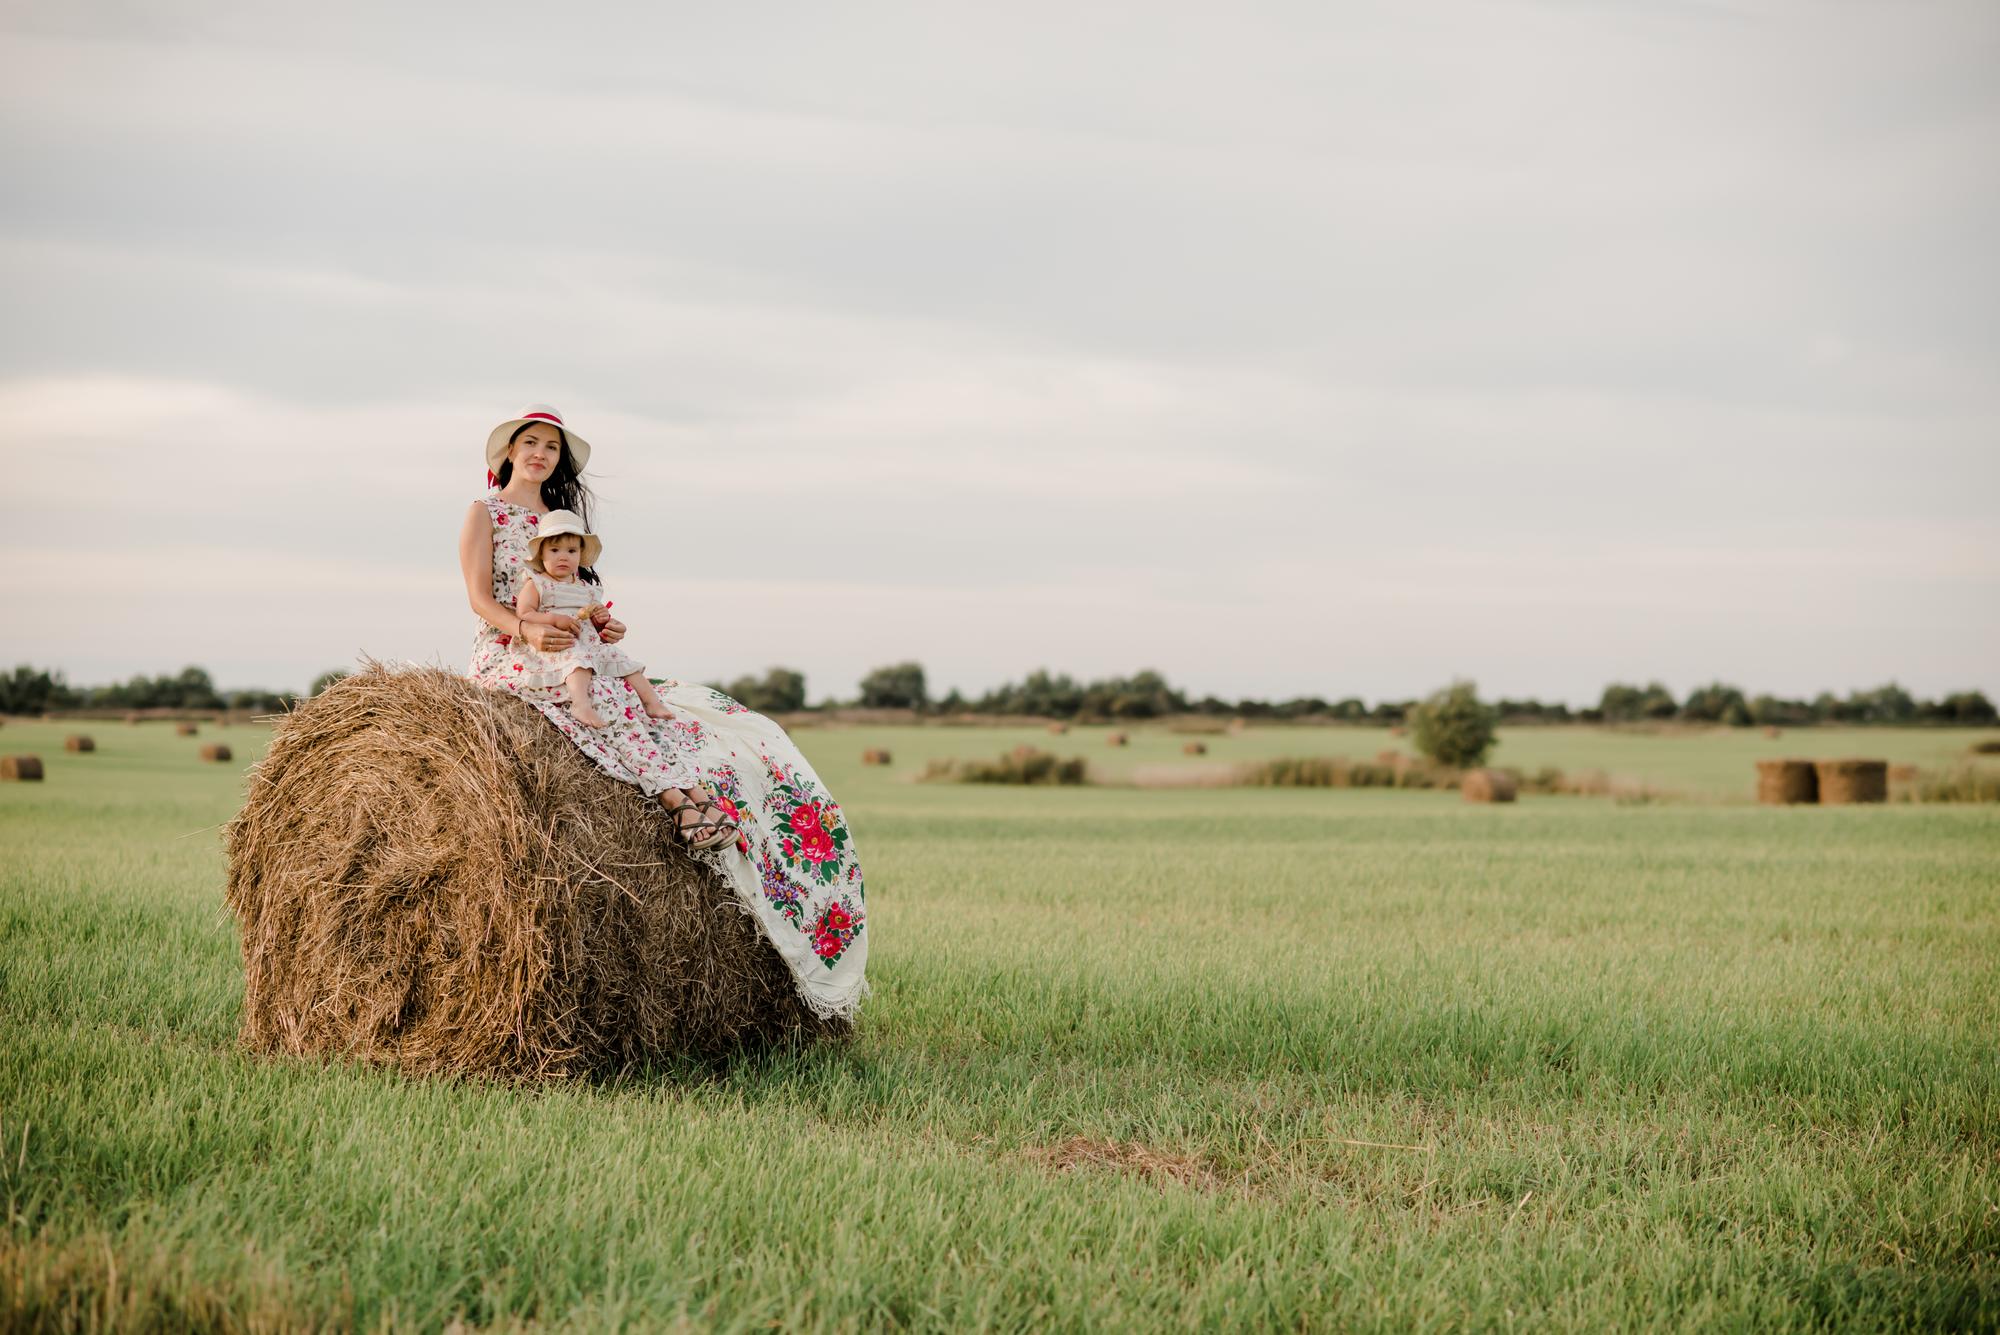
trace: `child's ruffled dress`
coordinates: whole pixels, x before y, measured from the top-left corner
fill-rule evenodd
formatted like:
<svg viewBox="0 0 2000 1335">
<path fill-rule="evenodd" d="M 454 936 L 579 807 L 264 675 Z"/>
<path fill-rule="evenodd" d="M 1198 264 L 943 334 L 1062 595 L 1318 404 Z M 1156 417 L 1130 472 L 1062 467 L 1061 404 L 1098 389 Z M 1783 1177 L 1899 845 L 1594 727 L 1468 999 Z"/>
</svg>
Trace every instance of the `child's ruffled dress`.
<svg viewBox="0 0 2000 1335">
<path fill-rule="evenodd" d="M 644 670 L 643 665 L 615 646 L 604 644 L 596 627 L 582 615 L 589 608 L 603 605 L 609 600 L 602 584 L 591 584 L 579 579 L 559 581 L 539 571 L 527 570 L 524 577 L 537 587 L 540 610 L 572 616 L 581 622 L 582 631 L 571 648 L 553 653 L 524 649 L 522 656 L 525 680 L 522 685 L 540 688 L 562 686 L 570 674 L 580 667 L 594 672 L 599 679 L 618 679 Z"/>
</svg>

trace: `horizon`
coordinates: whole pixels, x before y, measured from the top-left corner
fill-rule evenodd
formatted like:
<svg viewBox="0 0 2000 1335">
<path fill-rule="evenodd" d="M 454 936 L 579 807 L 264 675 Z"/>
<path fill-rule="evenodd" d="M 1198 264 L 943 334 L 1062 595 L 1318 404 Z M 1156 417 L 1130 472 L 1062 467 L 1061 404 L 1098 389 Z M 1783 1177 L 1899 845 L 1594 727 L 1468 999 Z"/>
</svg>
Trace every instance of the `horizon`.
<svg viewBox="0 0 2000 1335">
<path fill-rule="evenodd" d="M 2000 689 L 2000 254 L 2000 12 L 1989 5 L 1559 4 L 1073 10 L 1035 3 L 988 15 L 873 4 L 771 24 L 730 13 L 637 12 L 570 30 L 523 6 L 351 7 L 308 13 L 163 2 L 107 13 L 29 0 L 1 16 L 0 154 L 13 187 L 0 202 L 0 379 L 11 565 L 56 574 L 5 583 L 8 656 L 96 685 L 199 663 L 226 684 L 290 690 L 361 656 L 463 667 L 472 627 L 453 552 L 487 429 L 532 401 L 553 402 L 591 443 L 606 582 L 653 674 L 709 682 L 791 665 L 819 696 L 849 695 L 870 667 L 914 658 L 943 689 L 975 695 L 1041 666 L 1089 679 L 1151 666 L 1197 696 L 1404 699 L 1468 677 L 1487 695 L 1586 704 L 1614 680 L 1811 698 L 1895 681 L 1917 696 Z M 511 70 L 544 73 L 527 98 Z"/>
</svg>

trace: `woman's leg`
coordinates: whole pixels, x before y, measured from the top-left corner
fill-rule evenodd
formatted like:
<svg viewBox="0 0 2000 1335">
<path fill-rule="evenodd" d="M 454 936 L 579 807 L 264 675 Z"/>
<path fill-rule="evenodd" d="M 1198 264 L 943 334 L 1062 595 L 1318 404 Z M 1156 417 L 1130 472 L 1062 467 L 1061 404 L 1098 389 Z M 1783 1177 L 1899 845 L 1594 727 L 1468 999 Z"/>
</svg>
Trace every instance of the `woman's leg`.
<svg viewBox="0 0 2000 1335">
<path fill-rule="evenodd" d="M 572 715 L 584 726 L 595 729 L 605 727 L 606 721 L 590 704 L 590 693 L 595 674 L 590 669 L 579 667 L 565 678 L 565 687 L 569 696 Z"/>
</svg>

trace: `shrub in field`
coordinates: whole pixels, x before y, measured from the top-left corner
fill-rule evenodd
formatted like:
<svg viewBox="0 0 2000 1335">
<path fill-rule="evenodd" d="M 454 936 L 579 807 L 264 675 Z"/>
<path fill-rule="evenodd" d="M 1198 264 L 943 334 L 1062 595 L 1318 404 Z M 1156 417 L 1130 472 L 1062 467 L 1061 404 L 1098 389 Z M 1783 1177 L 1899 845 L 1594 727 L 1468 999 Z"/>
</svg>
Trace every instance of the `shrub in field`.
<svg viewBox="0 0 2000 1335">
<path fill-rule="evenodd" d="M 1354 761 L 1341 757 L 1315 757 L 1281 758 L 1246 763 L 1236 771 L 1235 786 L 1273 787 L 1344 788 L 1419 786 L 1401 783 L 1397 765 Z"/>
<path fill-rule="evenodd" d="M 1081 757 L 1067 759 L 1023 745 L 991 761 L 948 759 L 937 759 L 929 762 L 919 776 L 920 781 L 1030 785 L 1082 785 L 1090 782 L 1087 764 Z"/>
<path fill-rule="evenodd" d="M 1466 768 L 1480 765 L 1495 742 L 1496 711 L 1479 700 L 1474 683 L 1463 680 L 1433 694 L 1410 712 L 1416 747 L 1435 762 L 1449 767 Z"/>
<path fill-rule="evenodd" d="M 1908 791 L 1909 799 L 1920 802 L 2000 802 L 2000 770 L 1976 765 L 1963 765 L 1944 770 L 1921 773 Z"/>
</svg>

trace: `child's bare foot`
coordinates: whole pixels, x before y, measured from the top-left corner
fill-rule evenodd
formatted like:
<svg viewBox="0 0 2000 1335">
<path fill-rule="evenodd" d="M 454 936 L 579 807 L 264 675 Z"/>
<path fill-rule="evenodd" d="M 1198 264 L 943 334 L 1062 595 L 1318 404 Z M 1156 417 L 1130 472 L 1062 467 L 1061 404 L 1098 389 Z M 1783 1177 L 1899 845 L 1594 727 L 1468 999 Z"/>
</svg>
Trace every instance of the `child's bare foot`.
<svg viewBox="0 0 2000 1335">
<path fill-rule="evenodd" d="M 638 696 L 645 714 L 651 719 L 664 720 L 675 717 L 673 711 L 666 707 L 648 679 L 641 673 L 634 673 L 622 679 Z"/>
<path fill-rule="evenodd" d="M 581 725 L 592 729 L 600 729 L 606 726 L 606 720 L 588 704 L 571 702 L 571 713 Z"/>
</svg>

